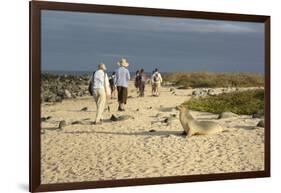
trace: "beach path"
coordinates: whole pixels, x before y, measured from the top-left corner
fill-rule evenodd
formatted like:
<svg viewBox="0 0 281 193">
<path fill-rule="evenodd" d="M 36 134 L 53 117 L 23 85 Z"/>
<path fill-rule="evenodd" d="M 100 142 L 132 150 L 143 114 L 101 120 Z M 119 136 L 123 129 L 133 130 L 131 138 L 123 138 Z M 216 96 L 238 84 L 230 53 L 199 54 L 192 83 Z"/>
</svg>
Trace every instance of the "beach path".
<svg viewBox="0 0 281 193">
<path fill-rule="evenodd" d="M 90 181 L 171 176 L 233 172 L 264 170 L 264 129 L 255 127 L 259 119 L 254 119 L 249 116 L 241 116 L 225 120 L 219 120 L 215 114 L 191 111 L 192 115 L 198 120 L 211 120 L 221 123 L 227 131 L 216 135 L 186 137 L 181 135 L 183 130 L 178 119 L 178 113 L 174 108 L 190 98 L 193 89 L 177 89 L 169 87 L 162 87 L 159 98 L 151 96 L 151 85 L 146 85 L 145 97 L 138 97 L 132 81 L 129 86 L 128 103 L 124 112 L 117 112 L 118 103 L 116 99 L 108 101 L 110 111 L 105 110 L 103 125 L 93 125 L 96 109 L 94 101 L 91 96 L 65 100 L 63 102 L 50 105 L 46 103 L 42 104 L 42 117 L 52 116 L 49 120 L 43 121 L 41 125 L 45 132 L 41 137 L 41 180 L 43 184 L 56 183 Z M 112 114 L 125 119 L 114 122 L 109 120 Z M 58 125 L 61 120 L 66 120 L 66 126 L 61 129 L 57 129 Z M 87 106 L 85 111 L 80 110 Z"/>
</svg>

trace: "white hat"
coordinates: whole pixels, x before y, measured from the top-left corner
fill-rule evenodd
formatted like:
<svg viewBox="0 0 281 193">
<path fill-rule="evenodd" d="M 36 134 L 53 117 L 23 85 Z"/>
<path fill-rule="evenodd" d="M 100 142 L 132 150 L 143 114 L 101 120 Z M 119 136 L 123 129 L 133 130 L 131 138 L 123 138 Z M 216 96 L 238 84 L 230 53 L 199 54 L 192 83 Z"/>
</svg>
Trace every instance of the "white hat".
<svg viewBox="0 0 281 193">
<path fill-rule="evenodd" d="M 127 58 L 121 58 L 117 64 L 120 66 L 127 67 L 129 66 L 129 64 L 126 59 Z"/>
<path fill-rule="evenodd" d="M 99 69 L 106 70 L 106 67 L 104 63 L 100 63 L 98 66 Z"/>
</svg>

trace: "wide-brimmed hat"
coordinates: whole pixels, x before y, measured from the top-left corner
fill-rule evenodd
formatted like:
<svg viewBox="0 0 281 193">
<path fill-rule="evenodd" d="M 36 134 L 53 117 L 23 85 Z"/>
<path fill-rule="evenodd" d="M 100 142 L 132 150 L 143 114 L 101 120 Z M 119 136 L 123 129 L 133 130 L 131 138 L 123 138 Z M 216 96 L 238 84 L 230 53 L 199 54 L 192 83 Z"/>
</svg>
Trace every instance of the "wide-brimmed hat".
<svg viewBox="0 0 281 193">
<path fill-rule="evenodd" d="M 99 69 L 106 70 L 106 67 L 104 63 L 100 63 L 98 66 Z"/>
<path fill-rule="evenodd" d="M 127 67 L 129 66 L 129 63 L 128 63 L 126 58 L 121 58 L 117 64 L 120 66 Z"/>
</svg>

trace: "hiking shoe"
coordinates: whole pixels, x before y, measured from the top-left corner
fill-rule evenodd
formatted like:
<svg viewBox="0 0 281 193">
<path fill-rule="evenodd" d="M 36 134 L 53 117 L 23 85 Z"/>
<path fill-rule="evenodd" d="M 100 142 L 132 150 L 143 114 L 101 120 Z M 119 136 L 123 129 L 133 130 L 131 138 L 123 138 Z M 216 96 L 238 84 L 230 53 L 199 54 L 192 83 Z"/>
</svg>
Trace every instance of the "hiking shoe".
<svg viewBox="0 0 281 193">
<path fill-rule="evenodd" d="M 120 107 L 118 107 L 118 111 L 125 111 L 125 109 L 123 109 Z"/>
<path fill-rule="evenodd" d="M 96 125 L 101 125 L 103 123 L 100 121 L 98 122 L 94 121 L 93 124 Z"/>
</svg>

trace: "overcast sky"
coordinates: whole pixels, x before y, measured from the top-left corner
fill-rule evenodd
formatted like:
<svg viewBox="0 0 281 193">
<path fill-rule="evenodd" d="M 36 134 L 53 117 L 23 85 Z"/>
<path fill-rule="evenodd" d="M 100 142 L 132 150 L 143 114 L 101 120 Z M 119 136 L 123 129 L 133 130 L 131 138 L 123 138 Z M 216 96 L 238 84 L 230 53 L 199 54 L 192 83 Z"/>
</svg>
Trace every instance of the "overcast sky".
<svg viewBox="0 0 281 193">
<path fill-rule="evenodd" d="M 224 72 L 252 72 L 263 73 L 264 59 L 264 27 L 263 23 L 238 22 L 175 18 L 140 16 L 134 16 L 111 14 L 102 14 L 59 11 L 42 10 L 41 33 L 42 70 L 77 71 L 93 71 L 100 62 L 105 63 L 109 71 L 114 71 L 117 67 L 117 61 L 122 57 L 126 57 L 130 64 L 129 68 L 132 72 L 139 68 L 143 68 L 147 71 L 152 71 L 155 67 L 159 68 L 162 72 L 181 71 L 201 71 Z"/>
</svg>

